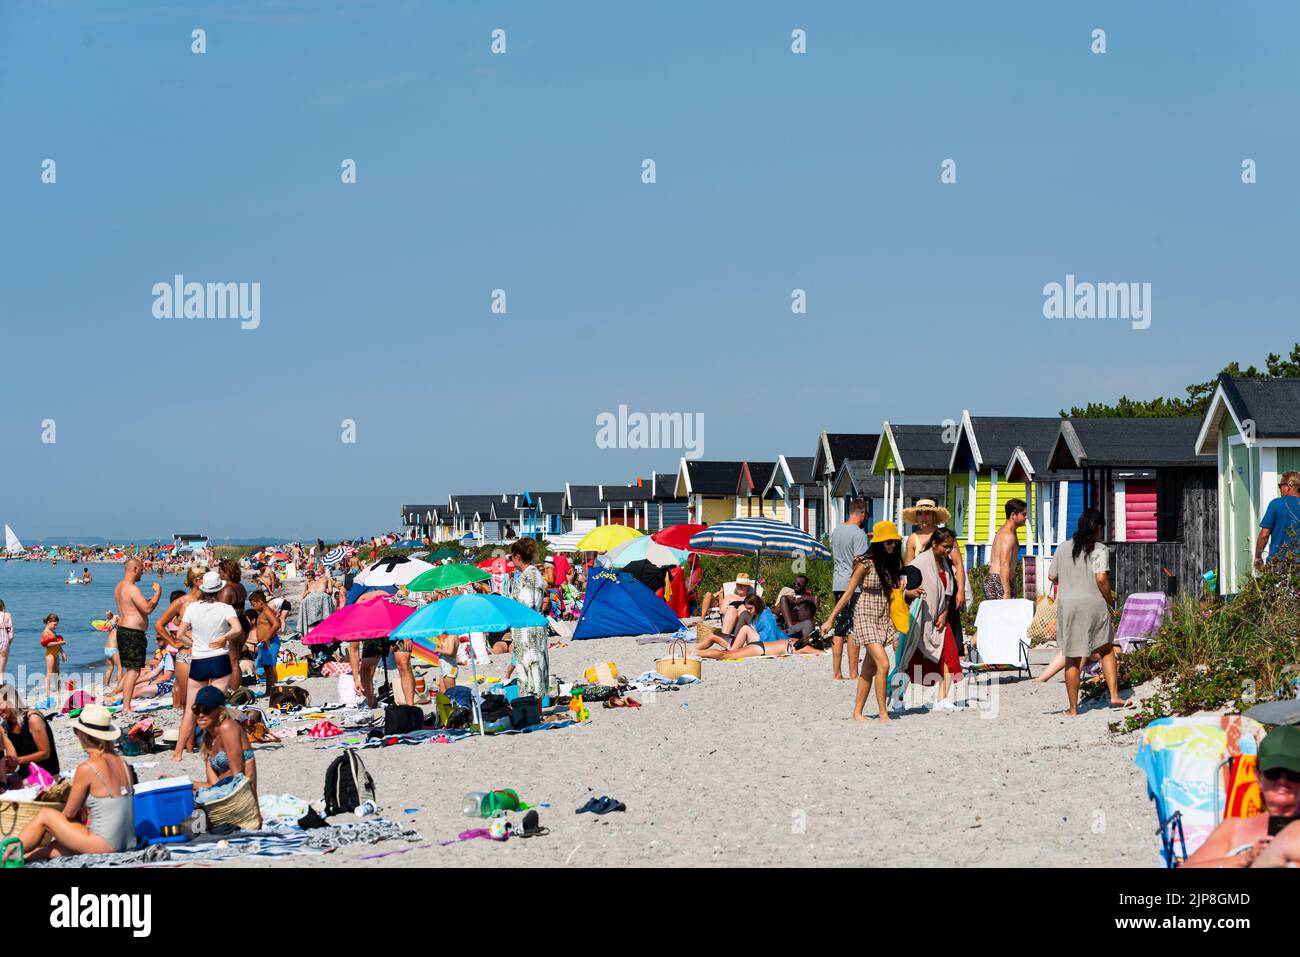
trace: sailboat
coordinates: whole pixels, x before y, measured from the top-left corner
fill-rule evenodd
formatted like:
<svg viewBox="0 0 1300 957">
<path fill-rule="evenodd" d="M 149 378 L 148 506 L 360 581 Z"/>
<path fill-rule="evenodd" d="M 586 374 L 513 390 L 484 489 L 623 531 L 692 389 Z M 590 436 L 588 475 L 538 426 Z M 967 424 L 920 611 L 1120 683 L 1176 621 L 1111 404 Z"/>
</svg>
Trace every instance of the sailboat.
<svg viewBox="0 0 1300 957">
<path fill-rule="evenodd" d="M 10 526 L 6 523 L 4 527 L 6 540 L 5 549 L 5 558 L 21 556 L 26 550 Z"/>
</svg>

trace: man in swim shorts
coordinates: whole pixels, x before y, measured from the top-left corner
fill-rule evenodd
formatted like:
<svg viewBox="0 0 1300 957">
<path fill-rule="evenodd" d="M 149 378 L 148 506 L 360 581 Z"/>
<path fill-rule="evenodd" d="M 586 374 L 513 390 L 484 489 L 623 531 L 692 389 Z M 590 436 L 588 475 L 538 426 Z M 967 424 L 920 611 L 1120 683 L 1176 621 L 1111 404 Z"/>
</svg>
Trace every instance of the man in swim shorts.
<svg viewBox="0 0 1300 957">
<path fill-rule="evenodd" d="M 146 638 L 149 617 L 155 609 L 161 596 L 161 586 L 155 581 L 152 586 L 152 598 L 146 599 L 137 584 L 143 575 L 143 564 L 139 558 L 133 556 L 125 562 L 123 579 L 115 586 L 114 595 L 118 610 L 117 637 L 118 651 L 123 671 L 123 697 L 122 714 L 131 714 L 132 699 L 140 671 L 144 666 L 148 648 Z"/>
</svg>

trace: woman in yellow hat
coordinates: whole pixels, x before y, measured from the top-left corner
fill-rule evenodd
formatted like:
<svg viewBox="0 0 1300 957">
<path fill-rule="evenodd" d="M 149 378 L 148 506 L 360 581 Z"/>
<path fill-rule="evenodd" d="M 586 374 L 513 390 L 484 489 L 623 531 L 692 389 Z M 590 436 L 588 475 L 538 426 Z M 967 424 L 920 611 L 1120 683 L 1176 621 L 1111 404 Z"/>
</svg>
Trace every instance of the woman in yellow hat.
<svg viewBox="0 0 1300 957">
<path fill-rule="evenodd" d="M 853 713 L 854 720 L 866 720 L 863 711 L 869 693 L 874 682 L 880 722 L 889 722 L 887 678 L 890 670 L 887 649 L 898 637 L 890 612 L 891 593 L 902 587 L 905 599 L 910 600 L 920 594 L 920 589 L 909 591 L 903 586 L 902 538 L 893 522 L 881 521 L 874 525 L 869 549 L 856 560 L 854 570 L 847 587 L 822 627 L 823 634 L 829 633 L 838 614 L 861 586 L 854 608 L 852 639 L 860 654 L 865 651 L 858 675 Z"/>
</svg>

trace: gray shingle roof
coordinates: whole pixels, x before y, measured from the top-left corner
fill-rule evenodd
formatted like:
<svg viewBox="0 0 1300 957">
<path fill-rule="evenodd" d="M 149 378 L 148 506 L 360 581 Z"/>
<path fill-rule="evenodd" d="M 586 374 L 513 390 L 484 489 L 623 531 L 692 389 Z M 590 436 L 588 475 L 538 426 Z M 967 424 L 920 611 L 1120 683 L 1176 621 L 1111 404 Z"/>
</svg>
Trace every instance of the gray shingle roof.
<svg viewBox="0 0 1300 957">
<path fill-rule="evenodd" d="M 717 495 L 735 495 L 738 486 L 742 461 L 712 461 L 687 459 L 686 464 L 691 490 L 694 494 Z"/>
<path fill-rule="evenodd" d="M 951 459 L 952 445 L 944 441 L 945 426 L 941 425 L 914 425 L 889 423 L 889 430 L 892 435 L 898 458 L 907 473 L 919 472 L 946 473 Z"/>
<path fill-rule="evenodd" d="M 1200 418 L 1075 418 L 1062 422 L 1048 465 L 1071 470 L 1080 464 L 1095 467 L 1187 467 L 1216 465 L 1214 456 L 1196 456 L 1195 445 L 1201 424 Z"/>
<path fill-rule="evenodd" d="M 1251 419 L 1255 425 L 1255 435 L 1259 438 L 1300 438 L 1300 379 L 1249 379 L 1220 376 L 1219 383 L 1240 420 Z"/>
</svg>

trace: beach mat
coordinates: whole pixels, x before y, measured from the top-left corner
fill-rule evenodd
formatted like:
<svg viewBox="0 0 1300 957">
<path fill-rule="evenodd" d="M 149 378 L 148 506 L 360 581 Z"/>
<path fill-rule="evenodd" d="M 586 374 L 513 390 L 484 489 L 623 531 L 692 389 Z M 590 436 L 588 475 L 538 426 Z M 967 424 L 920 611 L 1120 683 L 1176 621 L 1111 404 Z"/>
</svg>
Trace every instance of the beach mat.
<svg viewBox="0 0 1300 957">
<path fill-rule="evenodd" d="M 122 853 L 76 855 L 26 865 L 41 868 L 130 867 L 169 867 L 257 857 L 283 857 L 297 855 L 320 855 L 348 846 L 377 844 L 387 840 L 422 841 L 420 834 L 386 818 L 374 817 L 363 821 L 308 830 L 290 827 L 237 832 L 226 836 L 207 834 L 188 842 L 169 845 L 161 845 Z"/>
</svg>

